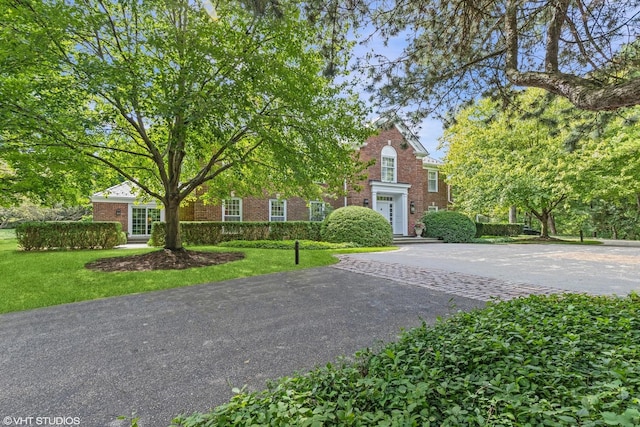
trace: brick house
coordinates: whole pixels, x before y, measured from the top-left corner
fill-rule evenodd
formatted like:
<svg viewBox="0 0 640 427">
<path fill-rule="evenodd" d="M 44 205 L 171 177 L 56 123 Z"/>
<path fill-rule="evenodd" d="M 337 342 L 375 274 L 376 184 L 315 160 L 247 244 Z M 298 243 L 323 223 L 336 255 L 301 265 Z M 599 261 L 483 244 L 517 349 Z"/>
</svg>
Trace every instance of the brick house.
<svg viewBox="0 0 640 427">
<path fill-rule="evenodd" d="M 367 181 L 360 183 L 361 192 L 350 190 L 346 197 L 312 201 L 308 201 L 298 198 L 280 199 L 275 195 L 262 197 L 232 197 L 218 205 L 206 204 L 199 199 L 181 208 L 180 219 L 184 221 L 295 221 L 322 220 L 328 211 L 344 206 L 355 205 L 371 208 L 381 213 L 391 224 L 395 235 L 414 236 L 413 225 L 418 222 L 425 211 L 447 209 L 449 202 L 449 188 L 439 173 L 440 161 L 431 158 L 415 134 L 402 122 L 396 119 L 380 118 L 372 123 L 380 130 L 377 134 L 371 137 L 359 148 L 361 157 L 363 161 L 375 160 L 375 164 L 369 168 Z M 91 196 L 95 221 L 119 221 L 130 238 L 149 238 L 152 221 L 164 220 L 164 211 L 155 202 L 139 203 L 130 183 L 126 182 Z"/>
</svg>

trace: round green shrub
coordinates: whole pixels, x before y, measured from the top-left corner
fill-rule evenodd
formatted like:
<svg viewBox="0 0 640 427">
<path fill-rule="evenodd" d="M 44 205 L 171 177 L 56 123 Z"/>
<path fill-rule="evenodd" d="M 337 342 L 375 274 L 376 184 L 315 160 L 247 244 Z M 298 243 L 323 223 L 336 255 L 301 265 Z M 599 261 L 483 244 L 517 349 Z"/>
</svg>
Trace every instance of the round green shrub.
<svg viewBox="0 0 640 427">
<path fill-rule="evenodd" d="M 334 243 L 345 243 L 350 242 L 365 247 L 391 246 L 393 239 L 393 234 L 391 226 L 384 216 L 370 209 L 357 206 L 347 206 L 333 211 L 324 221 L 321 232 L 322 240 Z"/>
<path fill-rule="evenodd" d="M 423 215 L 422 221 L 425 225 L 425 236 L 437 238 L 443 240 L 444 242 L 457 243 L 471 242 L 474 238 L 476 233 L 476 227 L 473 221 L 462 213 L 451 211 L 437 211 L 435 212 L 428 212 Z"/>
</svg>

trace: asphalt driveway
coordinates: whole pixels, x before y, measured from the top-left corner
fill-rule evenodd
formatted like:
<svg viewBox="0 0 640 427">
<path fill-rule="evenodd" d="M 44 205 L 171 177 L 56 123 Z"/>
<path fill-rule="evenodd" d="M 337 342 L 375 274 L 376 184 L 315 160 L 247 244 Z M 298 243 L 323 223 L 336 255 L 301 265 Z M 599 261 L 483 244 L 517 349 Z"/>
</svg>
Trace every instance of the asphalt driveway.
<svg viewBox="0 0 640 427">
<path fill-rule="evenodd" d="M 429 244 L 406 246 L 395 252 L 348 255 L 363 265 L 375 266 L 375 271 L 356 272 L 326 267 L 81 303 L 0 315 L 0 419 L 3 425 L 66 425 L 118 427 L 128 425 L 117 417 L 137 414 L 141 426 L 167 426 L 175 414 L 205 411 L 230 399 L 233 387 L 263 390 L 267 381 L 321 366 L 362 349 L 395 339 L 400 331 L 457 311 L 483 306 L 484 302 L 460 295 L 510 294 L 512 290 L 527 292 L 528 286 L 511 285 L 521 283 L 576 292 L 625 295 L 633 290 L 640 291 L 640 248 L 612 246 L 495 245 Z M 434 290 L 425 280 L 438 284 Z"/>
<path fill-rule="evenodd" d="M 80 425 L 84 427 L 127 426 L 118 416 L 139 415 L 141 426 L 167 426 L 174 415 L 205 410 L 229 400 L 233 387 L 264 390 L 266 381 L 321 366 L 366 347 L 373 347 L 395 338 L 401 329 L 419 325 L 422 319 L 428 322 L 457 310 L 467 310 L 485 304 L 474 300 L 351 272 L 327 267 L 128 296 L 0 315 L 0 419 L 4 425 Z M 53 424 L 62 420 L 68 424 Z"/>
</svg>

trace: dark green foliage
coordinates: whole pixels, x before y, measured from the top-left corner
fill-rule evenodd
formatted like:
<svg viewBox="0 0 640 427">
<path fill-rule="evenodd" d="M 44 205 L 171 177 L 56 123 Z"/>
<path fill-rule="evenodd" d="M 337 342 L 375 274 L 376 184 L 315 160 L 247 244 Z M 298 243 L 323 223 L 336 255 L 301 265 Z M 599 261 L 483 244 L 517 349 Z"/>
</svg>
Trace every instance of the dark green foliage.
<svg viewBox="0 0 640 427">
<path fill-rule="evenodd" d="M 601 200 L 595 200 L 591 202 L 591 209 L 588 211 L 590 215 L 584 226 L 586 232 L 591 235 L 595 232 L 598 237 L 605 238 L 636 240 L 640 238 L 640 213 L 638 210 L 638 202 L 635 197 L 627 197 L 614 202 Z"/>
<path fill-rule="evenodd" d="M 523 228 L 523 224 L 495 223 L 476 223 L 476 232 L 475 237 L 477 238 L 483 236 L 517 236 L 522 234 Z"/>
<path fill-rule="evenodd" d="M 535 296 L 490 305 L 485 309 L 457 315 L 432 327 L 425 325 L 404 333 L 398 342 L 389 344 L 379 352 L 363 351 L 356 355 L 356 362 L 339 366 L 329 365 L 306 374 L 283 379 L 262 393 L 238 394 L 228 403 L 208 413 L 176 418 L 173 422 L 180 427 L 269 425 L 274 426 L 314 426 L 329 425 L 352 426 L 600 426 L 609 425 L 634 426 L 640 424 L 640 298 L 633 295 L 626 298 L 596 297 L 581 295 Z"/>
<path fill-rule="evenodd" d="M 393 241 L 393 234 L 391 226 L 387 220 L 380 214 L 370 209 L 357 206 L 347 206 L 334 211 L 327 217 L 322 226 L 321 236 L 324 241 L 336 243 L 345 243 L 350 242 L 363 247 L 377 247 L 390 246 Z"/>
<path fill-rule="evenodd" d="M 120 222 L 69 222 L 57 221 L 55 222 L 28 222 L 20 224 L 16 227 L 16 236 L 20 247 L 24 250 L 69 249 L 110 249 L 118 245 L 126 243 L 126 235 L 122 230 Z"/>
<path fill-rule="evenodd" d="M 473 221 L 463 214 L 455 211 L 437 211 L 435 212 L 426 212 L 423 216 L 422 221 L 425 225 L 425 230 L 424 235 L 427 237 L 434 237 L 450 243 L 456 243 L 471 242 L 476 234 L 476 227 Z"/>
<path fill-rule="evenodd" d="M 180 222 L 180 232 L 183 243 L 189 245 L 216 245 L 222 242 L 237 240 L 311 240 L 320 241 L 320 235 L 321 223 L 308 221 L 288 221 L 286 222 Z M 163 246 L 165 242 L 165 223 L 155 222 L 152 227 L 152 234 L 149 244 L 153 246 Z"/>
</svg>

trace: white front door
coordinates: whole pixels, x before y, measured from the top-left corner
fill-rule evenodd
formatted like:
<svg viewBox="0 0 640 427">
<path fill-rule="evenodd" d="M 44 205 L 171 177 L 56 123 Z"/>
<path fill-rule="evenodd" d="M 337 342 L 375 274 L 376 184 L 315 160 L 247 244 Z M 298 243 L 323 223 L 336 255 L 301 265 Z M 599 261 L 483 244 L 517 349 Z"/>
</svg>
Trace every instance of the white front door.
<svg viewBox="0 0 640 427">
<path fill-rule="evenodd" d="M 378 212 L 384 216 L 389 222 L 392 226 L 393 228 L 393 202 L 387 201 L 382 201 L 378 200 L 376 208 Z"/>
</svg>

